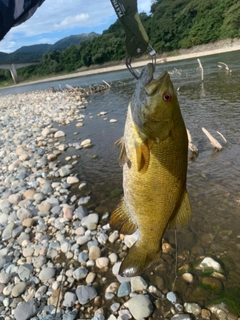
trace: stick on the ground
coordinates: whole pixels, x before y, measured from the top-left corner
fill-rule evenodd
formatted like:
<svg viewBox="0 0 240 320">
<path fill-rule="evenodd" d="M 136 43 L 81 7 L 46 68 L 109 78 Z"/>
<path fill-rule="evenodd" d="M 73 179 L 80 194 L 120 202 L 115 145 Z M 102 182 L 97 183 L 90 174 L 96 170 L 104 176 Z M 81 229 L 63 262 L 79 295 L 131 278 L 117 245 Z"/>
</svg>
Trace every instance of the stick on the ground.
<svg viewBox="0 0 240 320">
<path fill-rule="evenodd" d="M 198 63 L 199 63 L 199 67 L 201 71 L 201 80 L 203 83 L 204 79 L 204 70 L 201 63 L 200 59 L 197 59 Z"/>
<path fill-rule="evenodd" d="M 206 135 L 210 141 L 210 142 L 213 146 L 215 148 L 219 150 L 219 151 L 222 150 L 223 147 L 222 146 L 208 131 L 204 128 L 202 128 L 202 130 Z"/>
</svg>

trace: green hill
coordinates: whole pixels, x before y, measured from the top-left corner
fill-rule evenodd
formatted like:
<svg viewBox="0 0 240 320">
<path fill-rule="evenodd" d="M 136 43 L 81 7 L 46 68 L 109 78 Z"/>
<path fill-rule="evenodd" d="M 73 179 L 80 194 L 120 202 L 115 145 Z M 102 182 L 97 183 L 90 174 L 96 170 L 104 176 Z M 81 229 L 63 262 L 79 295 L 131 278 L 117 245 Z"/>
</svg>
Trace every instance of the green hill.
<svg viewBox="0 0 240 320">
<path fill-rule="evenodd" d="M 11 53 L 7 54 L 7 53 L 0 52 L 0 62 L 23 61 L 36 61 L 41 59 L 44 53 L 49 52 L 56 50 L 58 50 L 62 51 L 67 48 L 71 45 L 78 45 L 81 41 L 88 40 L 89 40 L 100 35 L 93 32 L 92 33 L 86 34 L 72 35 L 64 38 L 58 41 L 52 45 L 50 44 L 39 44 L 27 46 L 24 46 Z"/>
</svg>

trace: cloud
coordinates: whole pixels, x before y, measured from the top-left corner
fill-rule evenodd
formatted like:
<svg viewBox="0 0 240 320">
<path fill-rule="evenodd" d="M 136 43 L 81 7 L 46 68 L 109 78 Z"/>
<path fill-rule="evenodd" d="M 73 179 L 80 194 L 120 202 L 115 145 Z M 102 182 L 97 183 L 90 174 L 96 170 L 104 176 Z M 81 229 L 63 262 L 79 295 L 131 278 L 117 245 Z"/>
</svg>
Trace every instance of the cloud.
<svg viewBox="0 0 240 320">
<path fill-rule="evenodd" d="M 55 30 L 67 29 L 71 27 L 71 26 L 75 26 L 77 24 L 81 24 L 87 20 L 89 19 L 89 14 L 86 14 L 82 13 L 84 14 L 79 14 L 75 16 L 69 16 L 62 20 L 59 24 L 55 24 L 54 26 Z"/>
</svg>

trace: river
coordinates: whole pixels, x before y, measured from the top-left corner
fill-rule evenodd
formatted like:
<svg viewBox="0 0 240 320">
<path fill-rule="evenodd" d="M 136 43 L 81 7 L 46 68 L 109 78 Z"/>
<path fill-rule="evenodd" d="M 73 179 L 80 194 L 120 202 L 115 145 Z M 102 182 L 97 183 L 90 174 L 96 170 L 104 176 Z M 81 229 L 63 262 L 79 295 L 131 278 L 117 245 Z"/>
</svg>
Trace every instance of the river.
<svg viewBox="0 0 240 320">
<path fill-rule="evenodd" d="M 192 59 L 158 65 L 156 71 L 157 75 L 163 70 L 170 72 L 175 88 L 178 88 L 178 96 L 183 116 L 187 127 L 190 131 L 194 144 L 199 148 L 199 156 L 193 161 L 189 158 L 188 177 L 188 190 L 190 197 L 192 209 L 192 218 L 188 228 L 177 231 L 179 255 L 184 256 L 183 260 L 178 262 L 180 267 L 186 264 L 192 265 L 203 256 L 209 256 L 219 261 L 224 261 L 226 273 L 222 281 L 226 292 L 240 286 L 240 172 L 239 168 L 240 162 L 240 59 L 239 52 L 233 52 L 204 57 L 200 59 L 204 69 L 204 83 L 201 82 L 201 76 L 196 59 Z M 104 80 L 112 84 L 111 88 L 99 93 L 91 95 L 88 99 L 87 108 L 80 112 L 85 115 L 84 126 L 79 129 L 79 135 L 74 135 L 76 128 L 74 124 L 66 126 L 64 130 L 67 134 L 66 138 L 67 142 L 74 142 L 82 136 L 91 138 L 94 148 L 82 150 L 78 166 L 74 169 L 82 181 L 87 181 L 89 187 L 87 193 L 91 195 L 90 207 L 100 213 L 109 212 L 114 208 L 120 199 L 121 189 L 122 171 L 118 164 L 118 158 L 119 150 L 114 146 L 114 142 L 122 136 L 128 103 L 134 90 L 136 80 L 132 78 L 128 71 L 120 71 L 79 78 L 51 82 L 5 89 L 1 89 L 1 94 L 16 93 L 35 90 L 43 90 L 50 87 L 57 88 L 64 87 L 66 83 L 72 86 L 86 86 L 98 83 Z M 214 149 L 202 131 L 203 126 L 225 147 L 219 153 Z M 179 288 L 183 299 L 190 300 L 193 292 L 188 290 Z M 174 246 L 174 231 L 166 231 L 165 238 Z M 65 154 L 60 157 L 60 161 L 64 161 L 66 156 L 76 154 L 76 150 L 69 148 Z M 218 67 L 218 62 L 225 62 L 233 72 Z M 228 143 L 226 143 L 216 131 L 222 132 Z M 204 303 L 213 298 L 212 294 L 204 298 Z M 105 116 L 96 116 L 102 111 L 108 112 Z M 109 123 L 110 118 L 117 119 L 116 123 Z M 81 191 L 74 190 L 81 196 Z"/>
</svg>

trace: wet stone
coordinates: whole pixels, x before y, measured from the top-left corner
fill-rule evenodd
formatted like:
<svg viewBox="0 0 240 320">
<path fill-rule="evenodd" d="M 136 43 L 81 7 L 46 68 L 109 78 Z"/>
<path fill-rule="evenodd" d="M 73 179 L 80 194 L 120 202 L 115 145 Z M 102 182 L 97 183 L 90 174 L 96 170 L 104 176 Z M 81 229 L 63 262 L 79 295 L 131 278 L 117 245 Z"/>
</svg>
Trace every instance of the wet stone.
<svg viewBox="0 0 240 320">
<path fill-rule="evenodd" d="M 223 290 L 223 285 L 221 281 L 221 280 L 218 279 L 213 277 L 203 277 L 201 280 L 202 286 L 209 291 L 213 292 L 217 294 L 220 294 Z"/>
<path fill-rule="evenodd" d="M 208 271 L 212 271 L 223 272 L 223 270 L 220 264 L 216 261 L 210 257 L 205 257 L 201 262 L 196 268 L 197 269 L 204 271 L 202 272 Z"/>
<path fill-rule="evenodd" d="M 194 320 L 194 316 L 189 314 L 178 314 L 174 315 L 171 319 L 172 320 Z"/>
</svg>

